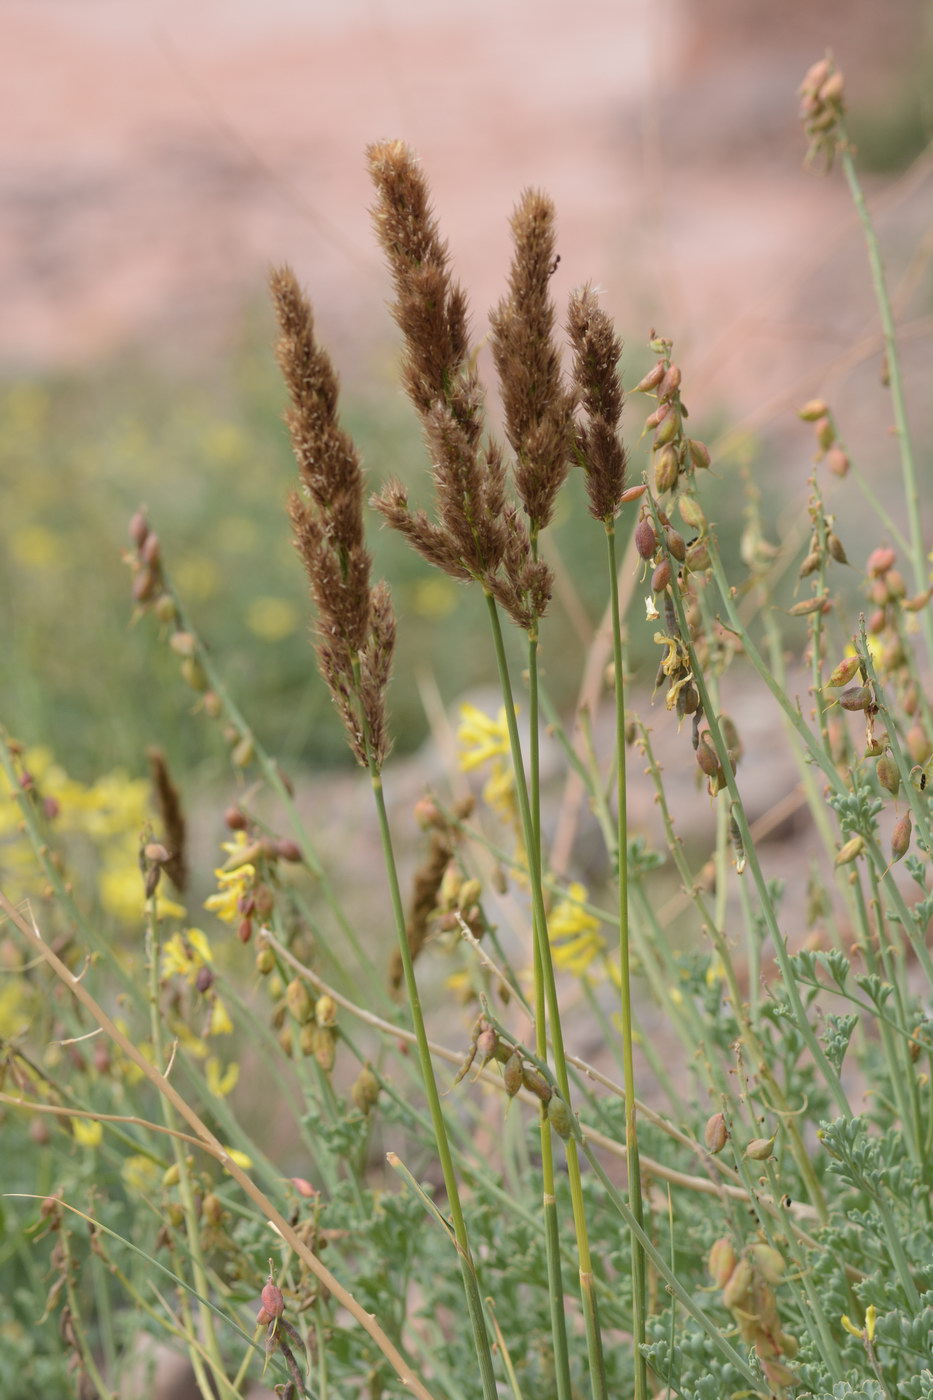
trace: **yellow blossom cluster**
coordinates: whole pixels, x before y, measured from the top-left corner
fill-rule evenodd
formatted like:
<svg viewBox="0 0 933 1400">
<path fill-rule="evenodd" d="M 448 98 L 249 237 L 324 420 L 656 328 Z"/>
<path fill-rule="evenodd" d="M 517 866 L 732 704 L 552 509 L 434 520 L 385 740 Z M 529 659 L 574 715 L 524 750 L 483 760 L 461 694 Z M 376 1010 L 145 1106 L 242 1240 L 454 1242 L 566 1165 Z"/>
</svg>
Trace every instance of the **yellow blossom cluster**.
<svg viewBox="0 0 933 1400">
<path fill-rule="evenodd" d="M 505 707 L 501 707 L 495 719 L 470 703 L 465 702 L 460 705 L 460 724 L 456 733 L 460 749 L 459 766 L 462 772 L 471 772 L 488 764 L 489 772 L 483 791 L 483 800 L 503 821 L 515 830 L 521 848 L 520 828 L 515 790 L 515 778 L 511 758 Z"/>
<path fill-rule="evenodd" d="M 588 892 L 585 886 L 577 881 L 568 886 L 567 895 L 556 903 L 548 918 L 548 932 L 555 966 L 576 976 L 583 975 L 595 959 L 604 953 L 606 945 L 601 933 L 599 919 L 587 911 Z"/>
</svg>

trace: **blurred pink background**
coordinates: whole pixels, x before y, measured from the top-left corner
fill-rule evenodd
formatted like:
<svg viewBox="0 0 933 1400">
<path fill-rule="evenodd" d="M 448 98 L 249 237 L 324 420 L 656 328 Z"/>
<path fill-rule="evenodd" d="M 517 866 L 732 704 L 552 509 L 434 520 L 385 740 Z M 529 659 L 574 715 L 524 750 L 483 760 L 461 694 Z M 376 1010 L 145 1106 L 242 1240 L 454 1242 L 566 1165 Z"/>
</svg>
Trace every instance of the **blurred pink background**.
<svg viewBox="0 0 933 1400">
<path fill-rule="evenodd" d="M 84 364 L 133 344 L 172 358 L 215 354 L 249 302 L 260 303 L 268 265 L 290 259 L 306 283 L 344 376 L 389 374 L 387 285 L 368 226 L 364 146 L 379 136 L 402 136 L 422 157 L 461 278 L 470 290 L 478 336 L 502 285 L 508 258 L 508 216 L 516 195 L 527 183 L 546 187 L 558 205 L 562 262 L 554 283 L 558 297 L 587 278 L 600 285 L 628 340 L 643 343 L 652 325 L 673 336 L 697 394 L 743 412 L 776 396 L 818 392 L 828 370 L 873 323 L 864 257 L 842 178 L 805 173 L 795 91 L 805 69 L 831 45 L 860 103 L 884 111 L 920 51 L 924 7 L 916 0 L 793 0 L 777 5 L 740 0 L 522 0 L 340 0 L 4 0 L 1 69 L 0 365 L 9 369 Z M 930 221 L 931 181 L 917 176 L 883 227 L 897 275 Z M 868 186 L 883 191 L 895 178 L 886 175 Z"/>
</svg>

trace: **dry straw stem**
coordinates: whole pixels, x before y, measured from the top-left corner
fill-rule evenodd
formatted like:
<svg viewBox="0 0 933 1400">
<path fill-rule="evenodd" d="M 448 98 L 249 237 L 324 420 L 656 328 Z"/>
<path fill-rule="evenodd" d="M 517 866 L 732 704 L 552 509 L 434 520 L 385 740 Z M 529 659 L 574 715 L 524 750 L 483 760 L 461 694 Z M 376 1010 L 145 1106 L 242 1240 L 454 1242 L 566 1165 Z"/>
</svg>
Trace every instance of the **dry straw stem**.
<svg viewBox="0 0 933 1400">
<path fill-rule="evenodd" d="M 119 1029 L 83 985 L 46 943 L 35 924 L 31 925 L 0 891 L 0 907 L 34 950 L 40 955 L 110 1038 L 135 1065 L 189 1126 L 200 1143 L 224 1168 L 267 1220 L 319 1281 L 364 1329 L 410 1391 L 421 1400 L 435 1400 L 377 1322 L 319 1260 L 265 1194 L 237 1164 L 226 1149 L 169 1081 L 139 1051 Z"/>
<path fill-rule="evenodd" d="M 378 195 L 372 217 L 396 288 L 392 312 L 404 336 L 403 383 L 420 417 L 431 461 L 436 494 L 436 518 L 410 509 L 406 488 L 397 480 L 389 481 L 372 503 L 427 561 L 460 581 L 477 580 L 518 625 L 527 628 L 544 611 L 550 594 L 550 573 L 545 565 L 533 557 L 528 531 L 517 506 L 507 499 L 505 470 L 501 450 L 493 441 L 483 442 L 483 394 L 469 349 L 466 297 L 450 273 L 448 252 L 431 209 L 428 185 L 411 151 L 402 143 L 394 140 L 369 147 L 369 168 Z"/>
<path fill-rule="evenodd" d="M 311 308 L 289 267 L 273 270 L 270 286 L 280 330 L 276 355 L 292 401 L 286 419 L 304 491 L 291 496 L 289 508 L 297 547 L 307 573 L 317 613 L 318 664 L 346 729 L 356 759 L 367 767 L 366 733 L 374 767 L 380 770 L 389 748 L 385 720 L 385 700 L 395 639 L 395 621 L 386 584 L 370 585 L 371 559 L 365 547 L 363 523 L 363 475 L 354 441 L 341 429 L 338 418 L 338 380 L 328 355 L 316 342 Z"/>
</svg>

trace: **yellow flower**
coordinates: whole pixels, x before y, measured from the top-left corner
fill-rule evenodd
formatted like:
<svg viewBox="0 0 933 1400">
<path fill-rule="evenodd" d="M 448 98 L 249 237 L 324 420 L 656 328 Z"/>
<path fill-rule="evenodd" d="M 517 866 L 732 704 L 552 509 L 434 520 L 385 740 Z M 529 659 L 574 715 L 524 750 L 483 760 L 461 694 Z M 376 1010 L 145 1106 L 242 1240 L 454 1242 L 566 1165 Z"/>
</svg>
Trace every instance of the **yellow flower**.
<svg viewBox="0 0 933 1400">
<path fill-rule="evenodd" d="M 90 1148 L 96 1148 L 102 1140 L 103 1134 L 102 1124 L 98 1121 L 91 1119 L 76 1118 L 71 1121 L 73 1135 L 76 1141 L 83 1146 Z"/>
<path fill-rule="evenodd" d="M 240 1067 L 236 1062 L 232 1062 L 224 1069 L 219 1057 L 211 1056 L 205 1064 L 205 1078 L 209 1091 L 217 1097 L 226 1097 L 235 1087 L 239 1079 Z"/>
<path fill-rule="evenodd" d="M 599 931 L 600 921 L 582 907 L 588 901 L 588 892 L 582 884 L 575 882 L 568 887 L 567 896 L 555 905 L 548 920 L 549 939 L 555 965 L 579 977 L 605 949 L 605 943 Z"/>
<path fill-rule="evenodd" d="M 209 1035 L 229 1034 L 233 1032 L 233 1024 L 223 1002 L 219 997 L 214 997 L 208 1032 Z"/>
<path fill-rule="evenodd" d="M 243 917 L 238 903 L 251 895 L 256 875 L 256 867 L 249 861 L 237 862 L 237 858 L 249 843 L 244 832 L 238 832 L 234 840 L 222 844 L 222 849 L 228 852 L 230 858 L 224 867 L 217 868 L 214 873 L 220 889 L 205 901 L 204 907 L 217 915 L 219 919 L 230 924 L 238 922 Z"/>
<path fill-rule="evenodd" d="M 509 742 L 505 708 L 501 707 L 495 720 L 473 705 L 465 702 L 460 705 L 461 721 L 457 735 L 461 751 L 459 766 L 462 772 L 470 772 L 492 759 L 509 754 Z"/>
<path fill-rule="evenodd" d="M 136 1154 L 125 1159 L 121 1167 L 121 1176 L 128 1191 L 135 1195 L 143 1195 L 155 1189 L 160 1177 L 159 1167 L 151 1158 L 141 1154 Z"/>
<path fill-rule="evenodd" d="M 183 976 L 192 986 L 196 982 L 199 970 L 211 962 L 213 957 L 209 942 L 202 931 L 192 927 L 185 935 L 177 932 L 163 944 L 161 974 L 163 981 L 175 975 Z"/>
<path fill-rule="evenodd" d="M 235 1164 L 245 1171 L 250 1169 L 253 1164 L 252 1159 L 244 1152 L 238 1149 L 232 1148 L 226 1148 L 226 1152 Z"/>
</svg>

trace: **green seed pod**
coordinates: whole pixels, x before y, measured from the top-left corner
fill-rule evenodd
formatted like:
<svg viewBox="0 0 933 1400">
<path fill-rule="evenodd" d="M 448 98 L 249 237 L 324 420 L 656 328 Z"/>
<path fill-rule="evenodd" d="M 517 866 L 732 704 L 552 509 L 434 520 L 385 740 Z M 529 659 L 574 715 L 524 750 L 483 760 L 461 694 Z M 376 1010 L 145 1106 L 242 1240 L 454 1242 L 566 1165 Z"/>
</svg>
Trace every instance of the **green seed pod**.
<svg viewBox="0 0 933 1400">
<path fill-rule="evenodd" d="M 296 977 L 290 981 L 286 989 L 285 997 L 288 1008 L 294 1020 L 300 1024 L 305 1024 L 313 1018 L 314 1012 L 314 1003 L 306 985 L 302 980 Z"/>
<path fill-rule="evenodd" d="M 276 966 L 274 954 L 270 948 L 266 947 L 258 949 L 255 960 L 255 967 L 258 974 L 262 976 L 266 976 L 272 972 Z"/>
<path fill-rule="evenodd" d="M 548 1102 L 547 1111 L 549 1122 L 560 1137 L 566 1140 L 571 1136 L 573 1129 L 573 1117 L 566 1103 L 554 1093 Z"/>
<path fill-rule="evenodd" d="M 208 689 L 208 682 L 206 674 L 200 662 L 193 656 L 187 656 L 182 660 L 181 669 L 181 675 L 185 682 L 196 692 L 203 693 Z"/>
<path fill-rule="evenodd" d="M 821 562 L 821 555 L 816 551 L 811 551 L 804 559 L 799 569 L 798 574 L 798 578 L 806 578 L 818 570 Z"/>
<path fill-rule="evenodd" d="M 332 1028 L 315 1025 L 312 1026 L 313 1042 L 312 1054 L 320 1067 L 325 1073 L 330 1073 L 334 1067 L 336 1051 L 336 1034 Z"/>
<path fill-rule="evenodd" d="M 764 1242 L 757 1242 L 751 1246 L 749 1253 L 756 1271 L 769 1285 L 778 1285 L 783 1279 L 786 1267 L 785 1260 L 776 1249 Z"/>
<path fill-rule="evenodd" d="M 859 669 L 861 663 L 859 656 L 851 656 L 843 659 L 832 671 L 826 683 L 826 688 L 839 688 L 847 685 Z"/>
<path fill-rule="evenodd" d="M 182 657 L 191 657 L 195 655 L 197 648 L 196 640 L 191 633 L 179 630 L 174 632 L 169 639 L 169 644 L 172 650 Z"/>
<path fill-rule="evenodd" d="M 804 421 L 809 422 L 814 422 L 826 416 L 829 411 L 827 404 L 822 399 L 814 399 L 807 402 L 798 412 L 798 417 Z"/>
<path fill-rule="evenodd" d="M 672 447 L 668 446 L 659 451 L 655 459 L 654 468 L 655 489 L 658 496 L 673 490 L 677 483 L 679 472 L 679 463 L 676 450 Z"/>
<path fill-rule="evenodd" d="M 224 1213 L 222 1201 L 214 1192 L 206 1194 L 202 1203 L 202 1215 L 208 1222 L 215 1227 L 221 1223 Z"/>
<path fill-rule="evenodd" d="M 301 1026 L 298 1041 L 299 1049 L 302 1056 L 306 1057 L 310 1057 L 314 1055 L 315 1047 L 315 1032 L 316 1028 L 313 1022 L 309 1022 Z"/>
<path fill-rule="evenodd" d="M 162 1179 L 162 1186 L 165 1188 L 170 1188 L 178 1184 L 180 1177 L 180 1170 L 177 1163 L 173 1163 L 164 1171 Z"/>
<path fill-rule="evenodd" d="M 709 568 L 711 563 L 708 545 L 704 540 L 697 540 L 686 551 L 685 568 L 692 573 L 699 573 Z"/>
<path fill-rule="evenodd" d="M 841 847 L 834 860 L 834 864 L 836 868 L 854 861 L 863 852 L 865 843 L 863 836 L 857 835 L 849 840 Z"/>
<path fill-rule="evenodd" d="M 682 495 L 679 499 L 678 506 L 681 517 L 688 528 L 698 530 L 701 534 L 705 534 L 708 528 L 708 521 L 698 501 L 692 495 Z"/>
<path fill-rule="evenodd" d="M 177 609 L 174 601 L 169 594 L 163 593 L 154 601 L 153 610 L 158 620 L 164 624 L 169 624 L 175 621 L 177 614 Z"/>
<path fill-rule="evenodd" d="M 241 738 L 232 751 L 231 760 L 236 767 L 241 768 L 247 767 L 254 757 L 254 745 L 251 736 Z"/>
<path fill-rule="evenodd" d="M 727 1236 L 716 1240 L 710 1250 L 708 1257 L 708 1270 L 717 1287 L 723 1288 L 728 1281 L 738 1262 L 737 1256 L 731 1240 Z"/>
<path fill-rule="evenodd" d="M 518 1050 L 514 1049 L 505 1064 L 503 1070 L 503 1077 L 507 1094 L 511 1098 L 515 1096 L 521 1088 L 523 1083 L 523 1068 L 522 1057 Z"/>
<path fill-rule="evenodd" d="M 687 439 L 687 447 L 690 463 L 696 469 L 709 469 L 711 460 L 708 447 L 700 440 Z"/>
<path fill-rule="evenodd" d="M 757 1138 L 749 1142 L 745 1150 L 745 1156 L 752 1160 L 760 1161 L 768 1159 L 772 1155 L 775 1137 L 769 1138 Z"/>
<path fill-rule="evenodd" d="M 380 1092 L 380 1085 L 370 1066 L 365 1065 L 361 1070 L 351 1088 L 350 1095 L 354 1107 L 365 1116 L 369 1114 L 376 1103 Z"/>
<path fill-rule="evenodd" d="M 723 1301 L 726 1307 L 732 1310 L 742 1305 L 751 1291 L 754 1280 L 754 1272 L 751 1264 L 748 1259 L 743 1257 L 738 1262 L 728 1278 L 723 1288 Z"/>
<path fill-rule="evenodd" d="M 830 554 L 835 561 L 845 565 L 848 561 L 845 550 L 840 539 L 834 532 L 830 531 L 827 536 L 827 546 Z"/>
<path fill-rule="evenodd" d="M 674 442 L 681 432 L 681 414 L 673 409 L 665 417 L 656 430 L 654 442 L 654 448 L 660 449 Z"/>
<path fill-rule="evenodd" d="M 314 1012 L 315 1020 L 319 1026 L 328 1027 L 333 1026 L 337 1019 L 337 1005 L 333 997 L 325 993 L 316 1000 Z"/>
<path fill-rule="evenodd" d="M 896 796 L 900 786 L 900 776 L 895 762 L 890 753 L 883 753 L 877 761 L 876 768 L 876 775 L 880 785 L 892 795 Z"/>
</svg>

